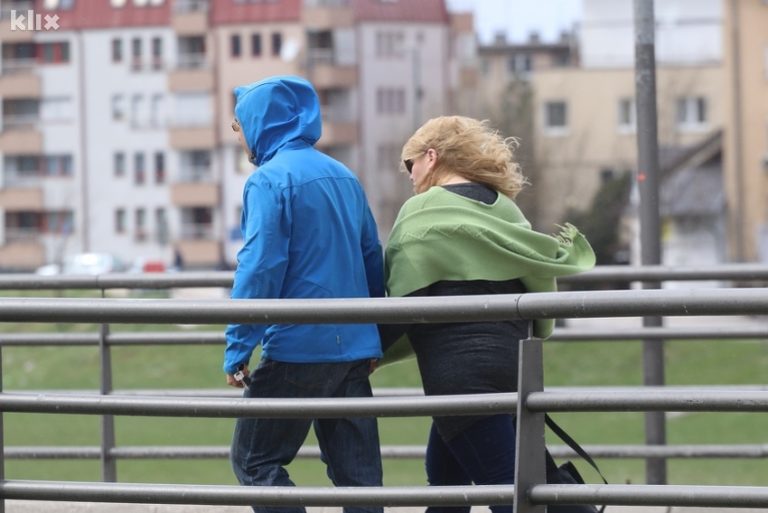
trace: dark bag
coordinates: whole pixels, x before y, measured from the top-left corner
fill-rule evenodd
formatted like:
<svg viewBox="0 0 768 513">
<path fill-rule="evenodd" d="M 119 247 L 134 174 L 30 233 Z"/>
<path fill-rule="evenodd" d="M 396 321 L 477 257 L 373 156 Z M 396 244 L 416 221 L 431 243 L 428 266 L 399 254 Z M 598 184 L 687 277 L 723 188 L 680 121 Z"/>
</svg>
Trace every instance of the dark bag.
<svg viewBox="0 0 768 513">
<path fill-rule="evenodd" d="M 570 460 L 558 467 L 547 451 L 547 483 L 552 484 L 585 484 L 584 480 L 573 463 Z M 607 481 L 589 454 L 549 416 L 545 414 L 545 424 L 564 442 L 595 469 L 602 479 L 606 485 Z M 550 505 L 547 509 L 548 513 L 603 513 L 605 506 L 601 507 L 599 510 L 595 507 L 590 505 L 575 505 L 559 504 L 557 505 Z"/>
</svg>

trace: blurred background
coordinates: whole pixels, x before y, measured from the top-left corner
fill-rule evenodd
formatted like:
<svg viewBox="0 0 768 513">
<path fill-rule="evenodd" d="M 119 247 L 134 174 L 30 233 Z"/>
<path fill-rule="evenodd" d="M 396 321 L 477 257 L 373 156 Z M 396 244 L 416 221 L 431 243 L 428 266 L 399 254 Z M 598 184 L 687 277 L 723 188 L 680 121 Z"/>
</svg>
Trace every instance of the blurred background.
<svg viewBox="0 0 768 513">
<path fill-rule="evenodd" d="M 400 204 L 411 195 L 410 183 L 400 171 L 399 152 L 407 137 L 428 118 L 448 113 L 488 119 L 498 130 L 519 140 L 518 158 L 531 184 L 517 199 L 536 228 L 549 233 L 565 220 L 581 226 L 595 247 L 600 264 L 637 263 L 637 151 L 632 0 L 157 0 L 3 0 L 0 9 L 0 98 L 0 271 L 55 273 L 232 268 L 240 242 L 241 186 L 252 170 L 231 131 L 234 87 L 275 74 L 299 74 L 313 82 L 321 99 L 325 126 L 318 147 L 348 165 L 362 179 L 385 242 Z M 679 265 L 768 260 L 768 4 L 759 0 L 666 0 L 656 3 L 662 240 L 664 263 Z"/>
</svg>

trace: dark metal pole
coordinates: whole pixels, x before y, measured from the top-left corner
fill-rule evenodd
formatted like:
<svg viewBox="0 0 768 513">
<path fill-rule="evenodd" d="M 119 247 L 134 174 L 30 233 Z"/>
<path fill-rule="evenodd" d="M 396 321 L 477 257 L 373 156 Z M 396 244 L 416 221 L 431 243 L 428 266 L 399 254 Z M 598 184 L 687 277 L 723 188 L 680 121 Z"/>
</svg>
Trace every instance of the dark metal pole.
<svg viewBox="0 0 768 513">
<path fill-rule="evenodd" d="M 634 0 L 635 50 L 638 167 L 636 176 L 640 199 L 639 209 L 641 258 L 642 265 L 658 265 L 661 261 L 658 176 L 659 172 L 656 97 L 655 25 L 653 0 Z M 650 339 L 643 342 L 644 383 L 648 386 L 660 386 L 664 384 L 664 340 Z M 665 445 L 667 440 L 664 412 L 647 412 L 645 416 L 646 444 L 651 445 Z M 653 458 L 646 461 L 646 479 L 648 484 L 666 484 L 666 460 Z M 662 317 L 643 317 L 643 327 L 657 327 L 662 325 Z M 660 282 L 644 282 L 643 288 L 660 288 Z"/>
<path fill-rule="evenodd" d="M 117 482 L 117 476 L 116 459 L 112 456 L 111 451 L 115 446 L 115 436 L 114 415 L 106 414 L 101 416 L 101 452 L 100 456 L 102 475 L 102 481 L 107 482 Z M 111 350 L 108 340 L 110 330 L 108 324 L 100 325 L 99 340 L 100 366 L 100 395 L 107 395 L 112 393 L 112 375 Z M 102 299 L 105 295 L 105 291 L 102 289 Z"/>
<path fill-rule="evenodd" d="M 5 481 L 5 455 L 4 433 L 3 412 L 0 408 L 0 483 Z M 2 360 L 2 347 L 0 347 L 0 394 L 3 390 L 3 374 L 2 369 L 3 365 Z M 4 496 L 0 496 L 0 513 L 5 513 L 5 500 Z"/>
</svg>

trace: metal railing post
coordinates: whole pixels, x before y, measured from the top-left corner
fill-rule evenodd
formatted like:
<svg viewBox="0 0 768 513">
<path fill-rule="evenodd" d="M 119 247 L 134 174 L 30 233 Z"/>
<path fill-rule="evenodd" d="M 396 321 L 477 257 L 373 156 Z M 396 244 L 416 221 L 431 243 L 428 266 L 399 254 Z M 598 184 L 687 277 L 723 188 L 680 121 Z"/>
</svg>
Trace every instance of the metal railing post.
<svg viewBox="0 0 768 513">
<path fill-rule="evenodd" d="M 107 482 L 117 482 L 116 461 L 112 454 L 115 444 L 114 416 L 105 414 L 101 416 L 101 441 L 100 454 L 102 481 Z M 104 324 L 100 325 L 99 340 L 100 364 L 100 395 L 109 395 L 112 391 L 112 379 L 111 350 L 108 342 L 109 330 L 110 332 L 109 324 Z M 102 288 L 102 297 L 105 297 L 105 290 Z"/>
<path fill-rule="evenodd" d="M 5 455 L 4 434 L 3 411 L 0 409 L 0 482 L 5 481 Z M 0 346 L 0 393 L 3 393 L 3 375 L 2 368 L 3 364 L 2 359 L 2 346 Z M 5 513 L 5 499 L 3 495 L 0 499 L 0 513 Z"/>
<path fill-rule="evenodd" d="M 544 413 L 529 411 L 526 405 L 527 398 L 530 393 L 543 391 L 543 362 L 542 339 L 531 337 L 520 342 L 518 380 L 517 426 L 514 511 L 518 513 L 546 513 L 547 509 L 545 505 L 535 505 L 530 502 L 529 491 L 536 484 L 546 484 L 544 421 Z"/>
</svg>

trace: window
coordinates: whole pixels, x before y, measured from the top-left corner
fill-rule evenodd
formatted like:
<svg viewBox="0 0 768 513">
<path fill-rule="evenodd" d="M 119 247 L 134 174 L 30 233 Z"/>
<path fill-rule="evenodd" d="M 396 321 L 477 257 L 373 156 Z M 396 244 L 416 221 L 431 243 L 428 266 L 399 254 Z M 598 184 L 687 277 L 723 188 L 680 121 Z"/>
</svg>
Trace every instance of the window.
<svg viewBox="0 0 768 513">
<path fill-rule="evenodd" d="M 768 79 L 768 45 L 764 50 L 764 75 L 767 81 Z"/>
<path fill-rule="evenodd" d="M 139 38 L 133 38 L 132 43 L 132 70 L 140 70 L 142 66 L 142 40 Z"/>
<path fill-rule="evenodd" d="M 125 115 L 125 110 L 124 99 L 123 95 L 117 94 L 112 96 L 112 102 L 111 100 L 112 108 L 112 116 L 113 120 L 119 121 L 124 119 Z"/>
<path fill-rule="evenodd" d="M 262 53 L 261 34 L 259 33 L 253 33 L 251 36 L 251 55 L 254 57 L 260 57 Z"/>
<path fill-rule="evenodd" d="M 161 70 L 163 67 L 163 40 L 159 37 L 153 37 L 152 40 L 152 70 Z"/>
<path fill-rule="evenodd" d="M 636 128 L 636 110 L 634 98 L 620 98 L 618 104 L 618 128 L 620 132 L 634 132 Z"/>
<path fill-rule="evenodd" d="M 282 34 L 278 32 L 273 33 L 271 38 L 272 44 L 272 56 L 280 56 L 282 49 Z"/>
<path fill-rule="evenodd" d="M 137 185 L 143 185 L 145 182 L 145 159 L 143 153 L 134 153 L 134 183 Z"/>
<path fill-rule="evenodd" d="M 157 242 L 163 245 L 167 244 L 169 240 L 168 225 L 167 217 L 165 208 L 159 207 L 155 209 L 155 215 L 156 237 Z"/>
<path fill-rule="evenodd" d="M 142 126 L 146 124 L 146 120 L 144 103 L 144 99 L 142 95 L 135 95 L 132 97 L 131 108 L 131 121 L 132 125 L 137 127 Z"/>
<path fill-rule="evenodd" d="M 45 176 L 53 177 L 72 176 L 73 170 L 72 159 L 71 155 L 50 155 L 43 158 L 45 167 L 44 172 Z"/>
<path fill-rule="evenodd" d="M 139 208 L 135 210 L 135 237 L 136 241 L 144 241 L 146 238 L 146 213 L 144 208 Z"/>
<path fill-rule="evenodd" d="M 39 115 L 40 121 L 47 122 L 68 122 L 74 120 L 74 105 L 71 97 L 65 97 L 52 97 L 44 98 L 40 101 L 39 110 Z"/>
<path fill-rule="evenodd" d="M 567 104 L 563 101 L 550 101 L 545 103 L 544 110 L 544 122 L 545 132 L 553 135 L 565 133 L 568 121 L 567 116 Z"/>
<path fill-rule="evenodd" d="M 113 156 L 113 173 L 116 178 L 120 178 L 125 175 L 126 167 L 126 163 L 125 154 L 122 152 L 115 152 Z"/>
<path fill-rule="evenodd" d="M 511 56 L 508 61 L 508 70 L 511 75 L 526 75 L 530 73 L 533 67 L 531 55 L 524 53 L 518 53 Z"/>
<path fill-rule="evenodd" d="M 155 184 L 161 184 L 165 183 L 165 155 L 161 152 L 157 152 L 155 155 Z"/>
<path fill-rule="evenodd" d="M 49 64 L 55 64 L 68 63 L 70 59 L 69 44 L 68 42 L 57 42 L 55 43 L 40 43 L 37 48 L 38 60 L 40 63 Z"/>
<path fill-rule="evenodd" d="M 404 34 L 401 32 L 378 32 L 376 35 L 376 56 L 382 58 L 393 58 L 402 57 L 404 54 L 403 44 L 404 46 Z"/>
<path fill-rule="evenodd" d="M 112 40 L 112 63 L 118 63 L 122 62 L 123 57 L 122 44 L 122 40 L 116 38 Z"/>
<path fill-rule="evenodd" d="M 115 233 L 120 234 L 125 233 L 126 227 L 126 214 L 124 208 L 117 208 L 114 213 L 114 229 Z"/>
<path fill-rule="evenodd" d="M 695 97 L 691 96 L 678 98 L 677 103 L 677 124 L 679 129 L 695 129 L 700 128 L 706 125 L 708 120 L 708 111 L 706 98 L 699 96 Z"/>
<path fill-rule="evenodd" d="M 382 88 L 377 90 L 377 96 L 376 100 L 377 104 L 377 112 L 382 114 L 387 113 L 405 113 L 405 91 L 400 88 Z"/>
<path fill-rule="evenodd" d="M 241 40 L 239 34 L 233 34 L 230 38 L 230 53 L 231 57 L 240 57 L 241 53 Z"/>
<path fill-rule="evenodd" d="M 161 94 L 156 94 L 152 96 L 151 104 L 150 117 L 150 125 L 157 127 L 163 127 L 166 122 L 164 107 L 164 96 Z"/>
</svg>

